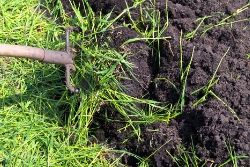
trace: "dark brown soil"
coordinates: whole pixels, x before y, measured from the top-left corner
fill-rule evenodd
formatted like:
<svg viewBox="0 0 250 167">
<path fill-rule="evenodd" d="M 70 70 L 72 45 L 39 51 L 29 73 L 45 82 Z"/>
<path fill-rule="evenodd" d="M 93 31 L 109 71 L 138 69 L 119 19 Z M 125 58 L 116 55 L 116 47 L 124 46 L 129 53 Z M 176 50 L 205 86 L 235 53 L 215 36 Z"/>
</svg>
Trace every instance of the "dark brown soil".
<svg viewBox="0 0 250 167">
<path fill-rule="evenodd" d="M 134 66 L 133 70 L 133 74 L 127 73 L 126 76 L 128 79 L 121 80 L 122 84 L 125 88 L 125 92 L 130 95 L 136 97 L 142 97 L 148 89 L 150 84 L 151 79 L 150 60 L 151 60 L 150 51 L 151 49 L 143 42 L 136 42 L 125 45 L 121 45 L 129 39 L 132 39 L 138 37 L 138 35 L 135 31 L 128 28 L 123 27 L 121 28 L 117 28 L 113 30 L 104 36 L 109 36 L 110 41 L 109 42 L 111 47 L 115 48 L 121 52 L 128 54 L 128 61 L 132 63 Z"/>
<path fill-rule="evenodd" d="M 183 145 L 187 148 L 194 146 L 199 157 L 205 161 L 209 161 L 215 165 L 226 161 L 229 155 L 226 145 L 232 146 L 238 155 L 246 155 L 250 156 L 250 61 L 246 56 L 250 51 L 250 22 L 246 21 L 229 26 L 217 27 L 209 31 L 202 37 L 198 36 L 190 41 L 183 39 L 183 49 L 184 65 L 187 65 L 191 58 L 193 46 L 195 46 L 194 58 L 191 66 L 191 70 L 187 82 L 186 105 L 184 113 L 173 121 L 168 125 L 160 122 L 155 124 L 142 127 L 142 141 L 138 141 L 132 137 L 130 130 L 119 132 L 118 129 L 124 127 L 124 123 L 104 122 L 100 115 L 96 118 L 97 124 L 99 121 L 99 129 L 96 134 L 96 137 L 119 149 L 125 149 L 139 156 L 146 157 L 154 153 L 150 158 L 152 166 L 164 167 L 169 166 L 176 166 L 176 164 L 166 151 L 174 155 L 178 155 L 178 146 Z M 120 28 L 113 31 L 110 35 L 111 39 L 111 45 L 121 51 L 128 51 L 132 54 L 129 58 L 131 62 L 135 64 L 134 72 L 138 80 L 123 81 L 126 88 L 127 93 L 136 97 L 141 97 L 146 94 L 149 94 L 149 98 L 160 101 L 175 104 L 180 96 L 179 92 L 174 89 L 172 85 L 162 81 L 157 81 L 157 86 L 151 82 L 158 78 L 166 78 L 175 84 L 180 89 L 180 47 L 179 42 L 181 31 L 185 34 L 190 31 L 194 30 L 197 26 L 196 19 L 204 16 L 216 14 L 216 17 L 205 20 L 205 25 L 214 24 L 231 14 L 237 9 L 247 4 L 249 0 L 192 0 L 168 0 L 169 24 L 169 28 L 164 34 L 172 38 L 167 42 L 161 42 L 161 66 L 158 68 L 154 62 L 151 48 L 142 42 L 137 42 L 121 47 L 122 43 L 127 40 L 139 36 L 134 30 L 127 28 Z M 217 99 L 210 95 L 204 103 L 193 109 L 192 105 L 200 96 L 190 95 L 193 91 L 206 85 L 213 75 L 222 57 L 230 46 L 229 52 L 223 60 L 218 71 L 219 81 L 213 88 L 213 92 L 225 102 L 227 106 Z M 94 11 L 106 13 L 113 10 L 116 15 L 126 8 L 126 4 L 124 0 L 88 0 Z M 156 8 L 162 13 L 166 12 L 165 7 L 166 0 L 156 0 Z M 234 18 L 236 20 L 250 18 L 250 9 Z M 250 167 L 250 157 L 239 161 L 238 165 L 242 167 Z M 137 161 L 131 157 L 127 157 L 123 159 L 127 165 L 136 166 Z M 229 107 L 235 111 L 239 118 L 239 120 L 231 113 Z M 109 113 L 108 117 L 119 118 L 117 114 Z M 127 0 L 127 4 L 131 5 L 132 1 Z"/>
</svg>

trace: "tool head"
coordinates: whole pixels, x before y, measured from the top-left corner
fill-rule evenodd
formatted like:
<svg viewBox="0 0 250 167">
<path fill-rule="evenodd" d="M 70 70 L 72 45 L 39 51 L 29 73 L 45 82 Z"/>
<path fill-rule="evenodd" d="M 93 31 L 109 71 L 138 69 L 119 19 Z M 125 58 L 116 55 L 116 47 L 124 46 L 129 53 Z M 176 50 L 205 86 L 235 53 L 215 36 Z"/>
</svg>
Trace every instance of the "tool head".
<svg viewBox="0 0 250 167">
<path fill-rule="evenodd" d="M 65 71 L 66 85 L 69 90 L 73 93 L 78 93 L 81 91 L 73 85 L 70 81 L 70 76 L 76 69 L 74 63 L 70 64 L 65 64 Z M 75 29 L 72 27 L 67 27 L 66 30 L 66 51 L 71 57 L 73 61 L 75 57 L 74 51 L 73 53 L 71 46 L 70 45 L 70 33 Z"/>
</svg>

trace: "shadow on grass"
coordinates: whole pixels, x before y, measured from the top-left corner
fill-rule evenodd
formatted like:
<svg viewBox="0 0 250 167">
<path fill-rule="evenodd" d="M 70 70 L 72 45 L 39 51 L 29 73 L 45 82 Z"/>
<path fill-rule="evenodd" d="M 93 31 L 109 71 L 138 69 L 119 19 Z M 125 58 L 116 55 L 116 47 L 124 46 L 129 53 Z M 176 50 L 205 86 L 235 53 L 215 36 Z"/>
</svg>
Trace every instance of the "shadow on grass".
<svg viewBox="0 0 250 167">
<path fill-rule="evenodd" d="M 88 97 L 91 93 L 97 89 L 101 89 L 100 85 L 98 86 L 97 78 L 93 76 L 95 76 L 94 72 L 90 70 L 83 75 L 85 76 L 78 76 L 79 80 L 76 84 L 81 90 L 81 94 L 73 94 L 66 88 L 65 79 L 65 71 L 64 67 L 58 67 L 52 68 L 46 65 L 33 72 L 29 72 L 28 75 L 32 75 L 31 77 L 27 76 L 20 78 L 24 79 L 24 84 L 26 88 L 24 93 L 14 93 L 15 91 L 10 95 L 2 98 L 0 98 L 0 110 L 5 108 L 14 106 L 18 108 L 18 111 L 33 112 L 43 115 L 48 118 L 57 122 L 62 126 L 66 125 L 68 122 L 69 115 L 72 114 L 74 115 L 77 111 L 79 107 L 82 95 Z M 7 75 L 3 77 L 8 77 Z"/>
<path fill-rule="evenodd" d="M 26 88 L 24 93 L 17 94 L 13 93 L 12 95 L 6 97 L 0 98 L 0 109 L 5 109 L 3 108 L 15 106 L 21 110 L 19 111 L 34 112 L 46 116 L 52 120 L 56 120 L 63 125 L 67 123 L 67 115 L 71 107 L 70 104 L 70 98 L 74 98 L 75 95 L 71 94 L 66 88 L 64 81 L 64 72 L 61 70 L 57 70 L 54 72 L 47 69 L 45 73 L 40 70 L 31 75 L 33 79 L 34 77 L 34 80 L 26 76 L 24 81 Z M 51 76 L 48 72 L 54 73 Z"/>
</svg>

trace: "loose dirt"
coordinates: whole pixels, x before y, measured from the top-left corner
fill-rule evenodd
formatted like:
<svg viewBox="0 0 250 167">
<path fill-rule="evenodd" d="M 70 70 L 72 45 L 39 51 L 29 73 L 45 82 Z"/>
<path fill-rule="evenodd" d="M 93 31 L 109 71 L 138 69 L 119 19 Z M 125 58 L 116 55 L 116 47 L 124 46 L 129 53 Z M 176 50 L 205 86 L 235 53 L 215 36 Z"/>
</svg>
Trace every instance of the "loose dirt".
<svg viewBox="0 0 250 167">
<path fill-rule="evenodd" d="M 194 56 L 191 67 L 190 73 L 187 80 L 186 105 L 185 110 L 182 115 L 177 118 L 167 125 L 166 123 L 158 123 L 142 127 L 142 141 L 138 141 L 134 138 L 130 137 L 131 132 L 129 129 L 121 134 L 118 130 L 125 125 L 121 123 L 108 122 L 100 123 L 104 120 L 99 114 L 96 120 L 99 124 L 99 129 L 96 137 L 119 149 L 125 149 L 139 156 L 146 157 L 154 153 L 150 158 L 152 166 L 164 167 L 167 166 L 177 166 L 168 153 L 178 155 L 178 147 L 183 144 L 186 148 L 194 147 L 198 156 L 203 160 L 215 165 L 226 161 L 229 155 L 227 146 L 232 146 L 238 155 L 246 155 L 250 156 L 250 61 L 246 56 L 250 51 L 250 20 L 226 26 L 217 26 L 208 31 L 202 36 L 198 35 L 193 39 L 189 40 L 183 39 L 183 61 L 185 66 L 189 63 L 194 46 Z M 135 42 L 128 45 L 127 48 L 131 54 L 130 61 L 135 64 L 134 72 L 138 80 L 123 81 L 129 94 L 136 97 L 141 97 L 146 94 L 149 94 L 149 98 L 160 101 L 175 104 L 179 97 L 180 93 L 174 89 L 172 85 L 164 81 L 157 81 L 157 84 L 151 83 L 158 78 L 166 78 L 180 88 L 180 36 L 182 31 L 184 35 L 193 30 L 197 27 L 199 22 L 194 21 L 205 16 L 215 16 L 204 20 L 204 24 L 208 26 L 217 23 L 224 18 L 232 14 L 239 8 L 247 4 L 249 0 L 239 0 L 235 1 L 227 0 L 196 0 L 192 1 L 186 0 L 168 0 L 169 26 L 164 35 L 172 37 L 168 42 L 161 42 L 161 66 L 158 68 L 153 60 L 152 49 L 143 42 Z M 194 108 L 192 106 L 202 94 L 193 95 L 192 92 L 208 84 L 220 62 L 221 58 L 226 52 L 229 47 L 230 49 L 220 65 L 217 73 L 218 83 L 213 86 L 212 90 L 222 101 L 219 100 L 212 96 L 208 96 L 206 101 Z M 109 13 L 113 9 L 114 15 L 118 15 L 127 6 L 124 0 L 89 0 L 90 4 L 95 12 Z M 109 34 L 112 40 L 111 46 L 123 52 L 122 43 L 127 40 L 139 36 L 134 30 L 127 28 L 120 28 Z M 164 15 L 166 11 L 166 0 L 157 0 L 155 7 Z M 237 20 L 250 18 L 250 10 L 248 9 L 232 19 Z M 131 166 L 136 166 L 137 161 L 133 158 L 128 156 L 124 158 L 124 163 Z M 250 158 L 239 160 L 239 166 L 246 167 L 250 166 Z M 134 9 L 132 13 L 135 18 L 139 16 L 139 10 Z M 109 117 L 115 118 L 119 118 L 119 115 L 110 112 Z M 132 0 L 126 0 L 129 7 L 132 3 Z M 124 17 L 121 21 L 129 22 L 128 18 Z M 239 120 L 232 114 L 232 110 L 237 114 Z M 161 22 L 164 23 L 167 18 L 162 18 Z M 150 5 L 150 3 L 145 3 L 145 5 Z"/>
</svg>

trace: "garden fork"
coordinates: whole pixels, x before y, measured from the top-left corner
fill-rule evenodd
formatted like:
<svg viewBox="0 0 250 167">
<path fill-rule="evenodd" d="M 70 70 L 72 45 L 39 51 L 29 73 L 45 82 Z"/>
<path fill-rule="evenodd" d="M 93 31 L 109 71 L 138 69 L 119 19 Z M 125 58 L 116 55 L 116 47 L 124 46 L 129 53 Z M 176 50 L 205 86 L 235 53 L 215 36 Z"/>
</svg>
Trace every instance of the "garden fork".
<svg viewBox="0 0 250 167">
<path fill-rule="evenodd" d="M 75 56 L 70 45 L 70 34 L 73 30 L 73 27 L 68 27 L 70 28 L 66 28 L 66 46 L 65 51 L 46 50 L 46 49 L 27 46 L 13 45 L 4 44 L 0 44 L 0 57 L 7 57 L 26 58 L 36 60 L 38 60 L 42 62 L 53 64 L 57 64 L 64 65 L 65 67 L 65 71 L 66 85 L 69 90 L 73 93 L 79 93 L 79 89 L 75 88 L 75 87 L 70 81 L 70 76 L 73 71 L 75 71 L 74 58 Z"/>
</svg>

